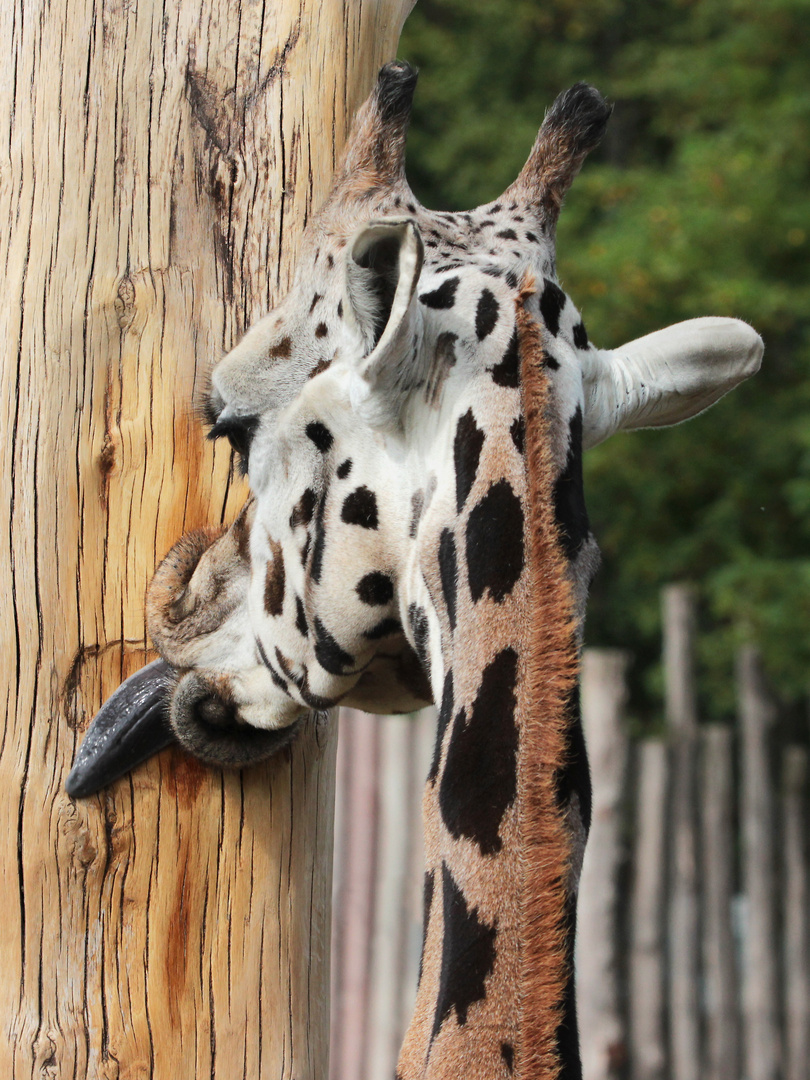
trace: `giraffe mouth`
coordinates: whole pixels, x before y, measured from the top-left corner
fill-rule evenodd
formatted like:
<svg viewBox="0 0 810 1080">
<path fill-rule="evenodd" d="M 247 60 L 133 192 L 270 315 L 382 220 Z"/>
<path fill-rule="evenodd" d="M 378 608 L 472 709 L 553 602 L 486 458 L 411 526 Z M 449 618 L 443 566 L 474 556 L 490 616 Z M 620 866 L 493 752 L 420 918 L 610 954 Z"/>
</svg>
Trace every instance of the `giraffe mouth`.
<svg viewBox="0 0 810 1080">
<path fill-rule="evenodd" d="M 259 726 L 245 720 L 245 705 L 237 700 L 239 675 L 216 675 L 243 645 L 239 614 L 245 610 L 250 572 L 248 541 L 253 511 L 252 500 L 229 529 L 203 529 L 186 534 L 169 552 L 156 571 L 147 594 L 148 631 L 161 657 L 132 675 L 107 700 L 91 722 L 66 783 L 69 796 L 86 797 L 103 788 L 167 746 L 178 742 L 196 758 L 212 765 L 239 768 L 270 757 L 288 745 L 299 731 L 303 710 L 285 696 L 283 701 L 267 702 L 267 726 Z"/>
<path fill-rule="evenodd" d="M 103 705 L 90 724 L 65 783 L 67 794 L 74 798 L 85 798 L 95 794 L 167 747 L 179 742 L 188 752 L 209 765 L 240 768 L 273 756 L 293 741 L 301 727 L 301 717 L 281 729 L 254 728 L 243 722 L 226 690 L 189 671 L 178 679 L 178 672 L 162 658 L 147 665 L 125 680 Z"/>
</svg>

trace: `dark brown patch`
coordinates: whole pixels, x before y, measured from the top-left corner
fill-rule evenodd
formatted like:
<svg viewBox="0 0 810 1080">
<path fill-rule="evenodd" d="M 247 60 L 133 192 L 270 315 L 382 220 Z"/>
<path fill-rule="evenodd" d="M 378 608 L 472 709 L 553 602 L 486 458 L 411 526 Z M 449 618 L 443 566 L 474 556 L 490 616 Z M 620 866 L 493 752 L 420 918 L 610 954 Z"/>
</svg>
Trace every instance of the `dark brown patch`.
<svg viewBox="0 0 810 1080">
<path fill-rule="evenodd" d="M 575 346 L 580 349 L 585 350 L 589 347 L 589 342 L 587 332 L 583 321 L 581 319 L 573 328 L 573 338 Z"/>
<path fill-rule="evenodd" d="M 308 525 L 312 519 L 317 501 L 317 497 L 313 489 L 306 488 L 292 512 L 290 518 L 290 525 L 293 529 L 300 525 Z"/>
<path fill-rule="evenodd" d="M 457 276 L 445 279 L 437 288 L 428 293 L 420 294 L 419 299 L 424 305 L 433 309 L 444 310 L 452 308 L 455 302 L 456 291 L 460 280 Z"/>
<path fill-rule="evenodd" d="M 523 417 L 519 415 L 512 423 L 510 427 L 510 435 L 517 451 L 522 455 L 524 451 L 525 431 L 525 423 Z"/>
<path fill-rule="evenodd" d="M 517 388 L 519 380 L 517 327 L 515 327 L 508 346 L 501 361 L 491 370 L 492 379 L 497 385 L 508 388 Z"/>
<path fill-rule="evenodd" d="M 583 482 L 582 442 L 583 426 L 581 409 L 578 405 L 569 425 L 569 442 L 566 466 L 555 482 L 553 495 L 556 521 L 560 540 L 564 551 L 569 560 L 573 560 L 590 534 L 589 520 L 585 504 Z"/>
<path fill-rule="evenodd" d="M 321 322 L 317 326 L 315 330 L 315 338 L 322 338 L 326 336 L 328 332 L 328 328 L 325 323 Z"/>
<path fill-rule="evenodd" d="M 329 368 L 330 365 L 333 358 L 325 357 L 318 362 L 310 371 L 307 378 L 311 379 L 317 376 Z"/>
<path fill-rule="evenodd" d="M 463 712 L 457 717 L 450 735 L 445 766 L 440 783 L 439 800 L 443 820 L 452 836 L 458 839 L 464 836 L 477 844 L 484 855 L 495 855 L 503 846 L 498 832 L 504 815 L 517 795 L 517 766 L 518 732 L 515 713 L 517 703 L 516 690 L 518 656 L 511 647 L 499 652 L 484 669 L 478 693 L 467 721 Z"/>
<path fill-rule="evenodd" d="M 454 706 L 454 686 L 452 668 L 446 672 L 443 686 L 442 699 L 437 721 L 437 725 L 433 758 L 428 777 L 429 782 L 434 783 L 438 776 L 441 759 L 442 746 L 445 733 L 452 717 Z M 459 715 L 464 719 L 464 710 L 462 709 Z"/>
<path fill-rule="evenodd" d="M 314 444 L 321 453 L 327 453 L 333 444 L 333 436 L 326 426 L 319 421 L 310 421 L 305 428 L 305 432 L 307 436 Z"/>
<path fill-rule="evenodd" d="M 410 538 L 415 538 L 417 533 L 419 523 L 422 515 L 425 499 L 425 495 L 424 491 L 420 489 L 412 494 L 411 499 L 411 513 L 409 527 L 409 534 Z"/>
<path fill-rule="evenodd" d="M 270 347 L 268 351 L 268 357 L 279 358 L 288 358 L 291 354 L 291 337 L 285 336 L 278 342 Z"/>
<path fill-rule="evenodd" d="M 479 298 L 475 310 L 475 335 L 478 341 L 482 341 L 492 333 L 498 320 L 498 313 L 501 307 L 493 294 L 486 287 Z"/>
<path fill-rule="evenodd" d="M 238 557 L 245 563 L 250 563 L 250 545 L 251 529 L 255 513 L 255 505 L 251 497 L 231 527 L 231 532 L 236 542 Z"/>
<path fill-rule="evenodd" d="M 391 617 L 386 617 L 370 629 L 364 632 L 364 637 L 369 640 L 379 640 L 385 637 L 402 632 L 402 625 L 398 619 Z"/>
<path fill-rule="evenodd" d="M 375 570 L 363 576 L 354 588 L 362 603 L 371 606 L 384 606 L 392 601 L 394 594 L 394 584 L 390 575 Z"/>
<path fill-rule="evenodd" d="M 410 603 L 408 610 L 408 617 L 409 625 L 414 641 L 414 649 L 429 680 L 431 671 L 429 641 L 429 623 L 427 615 L 423 608 L 415 603 Z"/>
<path fill-rule="evenodd" d="M 342 675 L 347 667 L 351 667 L 354 663 L 354 657 L 343 649 L 316 615 L 313 621 L 315 640 L 315 657 L 326 672 L 336 675 Z"/>
<path fill-rule="evenodd" d="M 461 512 L 476 478 L 481 453 L 486 435 L 477 425 L 472 410 L 468 410 L 458 421 L 454 441 L 454 456 L 457 512 Z"/>
<path fill-rule="evenodd" d="M 376 496 L 367 486 L 363 485 L 349 494 L 344 501 L 341 512 L 341 519 L 344 523 L 359 526 L 366 529 L 378 529 L 378 513 Z"/>
<path fill-rule="evenodd" d="M 441 532 L 438 557 L 442 590 L 444 597 L 451 631 L 455 629 L 456 616 L 457 582 L 458 571 L 455 538 L 452 530 L 446 528 Z"/>
<path fill-rule="evenodd" d="M 442 863 L 442 891 L 444 934 L 440 977 L 431 1040 L 438 1034 L 444 1021 L 454 1010 L 457 1024 L 465 1026 L 470 1005 L 486 996 L 486 979 L 493 970 L 496 954 L 496 926 L 490 926 L 479 918 L 477 908 L 469 909 L 463 894 L 454 880 L 447 866 Z"/>
<path fill-rule="evenodd" d="M 452 368 L 456 363 L 455 344 L 457 340 L 457 334 L 450 332 L 442 332 L 437 338 L 432 369 L 425 387 L 425 398 L 428 404 L 435 405 L 439 398 L 444 384 Z"/>
<path fill-rule="evenodd" d="M 543 292 L 540 298 L 540 310 L 547 329 L 554 336 L 558 336 L 560 325 L 560 316 L 567 300 L 566 296 L 562 289 L 553 281 L 545 280 Z"/>
<path fill-rule="evenodd" d="M 272 557 L 268 560 L 264 593 L 264 605 L 266 613 L 271 616 L 277 616 L 282 615 L 285 585 L 285 568 L 281 544 L 268 536 L 268 541 Z"/>
<path fill-rule="evenodd" d="M 487 590 L 498 604 L 509 594 L 520 577 L 524 564 L 523 526 L 524 518 L 520 500 L 507 480 L 503 479 L 490 486 L 486 494 L 470 512 L 465 532 L 468 581 L 473 601 L 478 602 Z"/>
</svg>

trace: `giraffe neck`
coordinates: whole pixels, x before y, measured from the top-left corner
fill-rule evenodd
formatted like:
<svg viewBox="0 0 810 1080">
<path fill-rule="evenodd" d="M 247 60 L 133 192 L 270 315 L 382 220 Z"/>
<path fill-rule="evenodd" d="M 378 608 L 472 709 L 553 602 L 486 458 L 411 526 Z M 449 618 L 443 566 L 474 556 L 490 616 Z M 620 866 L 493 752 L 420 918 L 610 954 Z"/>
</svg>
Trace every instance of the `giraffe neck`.
<svg viewBox="0 0 810 1080">
<path fill-rule="evenodd" d="M 436 747 L 423 801 L 426 843 L 425 936 L 417 1004 L 397 1070 L 401 1080 L 491 1080 L 516 1076 L 535 1080 L 578 1076 L 579 1062 L 573 1006 L 572 936 L 578 862 L 577 841 L 587 818 L 587 771 L 580 746 L 571 740 L 576 689 L 577 635 L 569 567 L 555 521 L 553 492 L 560 471 L 554 465 L 546 428 L 549 387 L 539 328 L 525 308 L 526 292 L 517 309 L 521 440 L 505 409 L 498 433 L 490 426 L 476 476 L 454 527 L 440 535 L 438 567 L 425 577 L 442 624 L 444 671 Z"/>
</svg>

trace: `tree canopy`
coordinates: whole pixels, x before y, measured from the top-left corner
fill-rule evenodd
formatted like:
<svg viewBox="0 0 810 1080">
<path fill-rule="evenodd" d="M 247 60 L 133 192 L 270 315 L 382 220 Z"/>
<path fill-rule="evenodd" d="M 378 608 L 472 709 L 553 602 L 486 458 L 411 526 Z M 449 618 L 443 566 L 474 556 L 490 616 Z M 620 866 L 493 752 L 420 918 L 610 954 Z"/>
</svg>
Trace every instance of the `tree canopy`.
<svg viewBox="0 0 810 1080">
<path fill-rule="evenodd" d="M 524 163 L 545 110 L 558 92 L 581 78 L 599 87 L 616 105 L 604 144 L 585 165 L 570 194 L 558 228 L 558 264 L 561 283 L 582 312 L 593 341 L 609 348 L 675 321 L 705 314 L 737 316 L 753 324 L 766 341 L 761 373 L 695 421 L 666 431 L 619 434 L 586 458 L 586 498 L 605 562 L 593 588 L 586 633 L 588 643 L 629 648 L 636 656 L 633 709 L 643 722 L 655 719 L 660 648 L 659 586 L 678 580 L 694 581 L 701 599 L 700 682 L 705 716 L 723 716 L 733 711 L 733 652 L 743 640 L 760 644 L 772 683 L 787 706 L 805 701 L 810 681 L 810 90 L 805 47 L 809 0 L 561 0 L 420 0 L 405 28 L 399 53 L 421 68 L 409 146 L 409 177 L 422 202 L 438 209 L 463 209 L 488 201 L 504 189 Z"/>
</svg>

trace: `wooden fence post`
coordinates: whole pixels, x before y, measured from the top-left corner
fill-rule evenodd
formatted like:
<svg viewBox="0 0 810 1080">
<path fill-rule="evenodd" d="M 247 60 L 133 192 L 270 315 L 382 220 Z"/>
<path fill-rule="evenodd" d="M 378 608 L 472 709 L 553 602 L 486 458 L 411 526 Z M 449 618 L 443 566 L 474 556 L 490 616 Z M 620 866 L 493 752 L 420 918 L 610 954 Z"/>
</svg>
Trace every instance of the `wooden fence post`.
<svg viewBox="0 0 810 1080">
<path fill-rule="evenodd" d="M 335 829 L 334 946 L 332 981 L 332 1030 L 330 1076 L 335 1080 L 349 1076 L 382 1077 L 393 1075 L 414 1000 L 421 952 L 423 853 L 421 798 L 435 740 L 436 712 L 432 707 L 408 716 L 371 716 L 352 709 L 341 709 Z"/>
<path fill-rule="evenodd" d="M 780 1075 L 779 1012 L 778 1006 L 780 990 L 777 969 L 774 793 L 770 771 L 769 735 L 774 719 L 774 708 L 766 690 L 757 651 L 751 646 L 742 648 L 737 659 L 737 680 L 742 743 L 742 787 L 743 877 L 746 902 L 746 922 L 744 936 L 743 1023 L 746 1074 L 749 1080 L 775 1080 Z"/>
<path fill-rule="evenodd" d="M 622 1074 L 627 1054 L 626 1030 L 620 1006 L 619 874 L 623 858 L 628 740 L 624 711 L 627 694 L 625 679 L 627 655 L 617 650 L 587 649 L 583 652 L 581 675 L 582 716 L 593 781 L 593 820 L 583 865 L 578 904 L 577 989 L 584 1080 L 614 1080 Z"/>
<path fill-rule="evenodd" d="M 732 917 L 734 886 L 735 836 L 734 830 L 733 737 L 730 728 L 715 723 L 702 730 L 701 778 L 703 901 L 703 950 L 707 1017 L 704 1080 L 740 1080 L 738 976 Z"/>
<path fill-rule="evenodd" d="M 664 741 L 649 739 L 639 743 L 637 758 L 637 797 L 635 811 L 632 888 L 630 902 L 629 1008 L 630 1032 L 630 1075 L 633 1080 L 666 1080 L 668 1059 L 666 1037 L 666 944 L 665 927 L 667 866 L 668 862 L 669 747 Z"/>
<path fill-rule="evenodd" d="M 353 110 L 371 89 L 378 66 L 394 56 L 400 28 L 413 0 L 321 4 L 318 0 L 185 0 L 181 3 L 14 0 L 0 7 L 6 57 L 0 92 L 0 263 L 5 268 L 0 313 L 0 422 L 4 433 L 0 501 L 8 513 L 0 541 L 0 580 L 5 601 L 0 656 L 6 714 L 0 753 L 0 866 L 5 887 L 0 940 L 0 1076 L 14 1080 L 48 1075 L 183 1080 L 273 1077 L 320 1080 L 327 1074 L 329 887 L 334 740 L 313 724 L 291 753 L 244 773 L 220 774 L 170 750 L 98 798 L 73 803 L 62 789 L 81 731 L 104 697 L 147 657 L 142 595 L 156 561 L 185 529 L 232 518 L 245 498 L 245 487 L 231 477 L 228 452 L 207 445 L 191 404 L 209 366 L 289 283 L 302 225 L 324 195 Z"/>
<path fill-rule="evenodd" d="M 810 1080 L 810 869 L 808 865 L 808 782 L 810 775 L 807 749 L 799 746 L 789 746 L 784 750 L 783 761 L 782 843 L 783 853 L 783 912 L 785 988 L 785 1080 Z"/>
<path fill-rule="evenodd" d="M 685 585 L 671 585 L 663 591 L 666 713 L 672 744 L 671 829 L 673 854 L 670 899 L 670 1035 L 672 1080 L 699 1080 L 701 1068 L 699 994 L 700 985 L 697 828 L 696 807 L 696 744 L 698 723 L 693 651 L 695 610 L 693 592 Z"/>
</svg>

